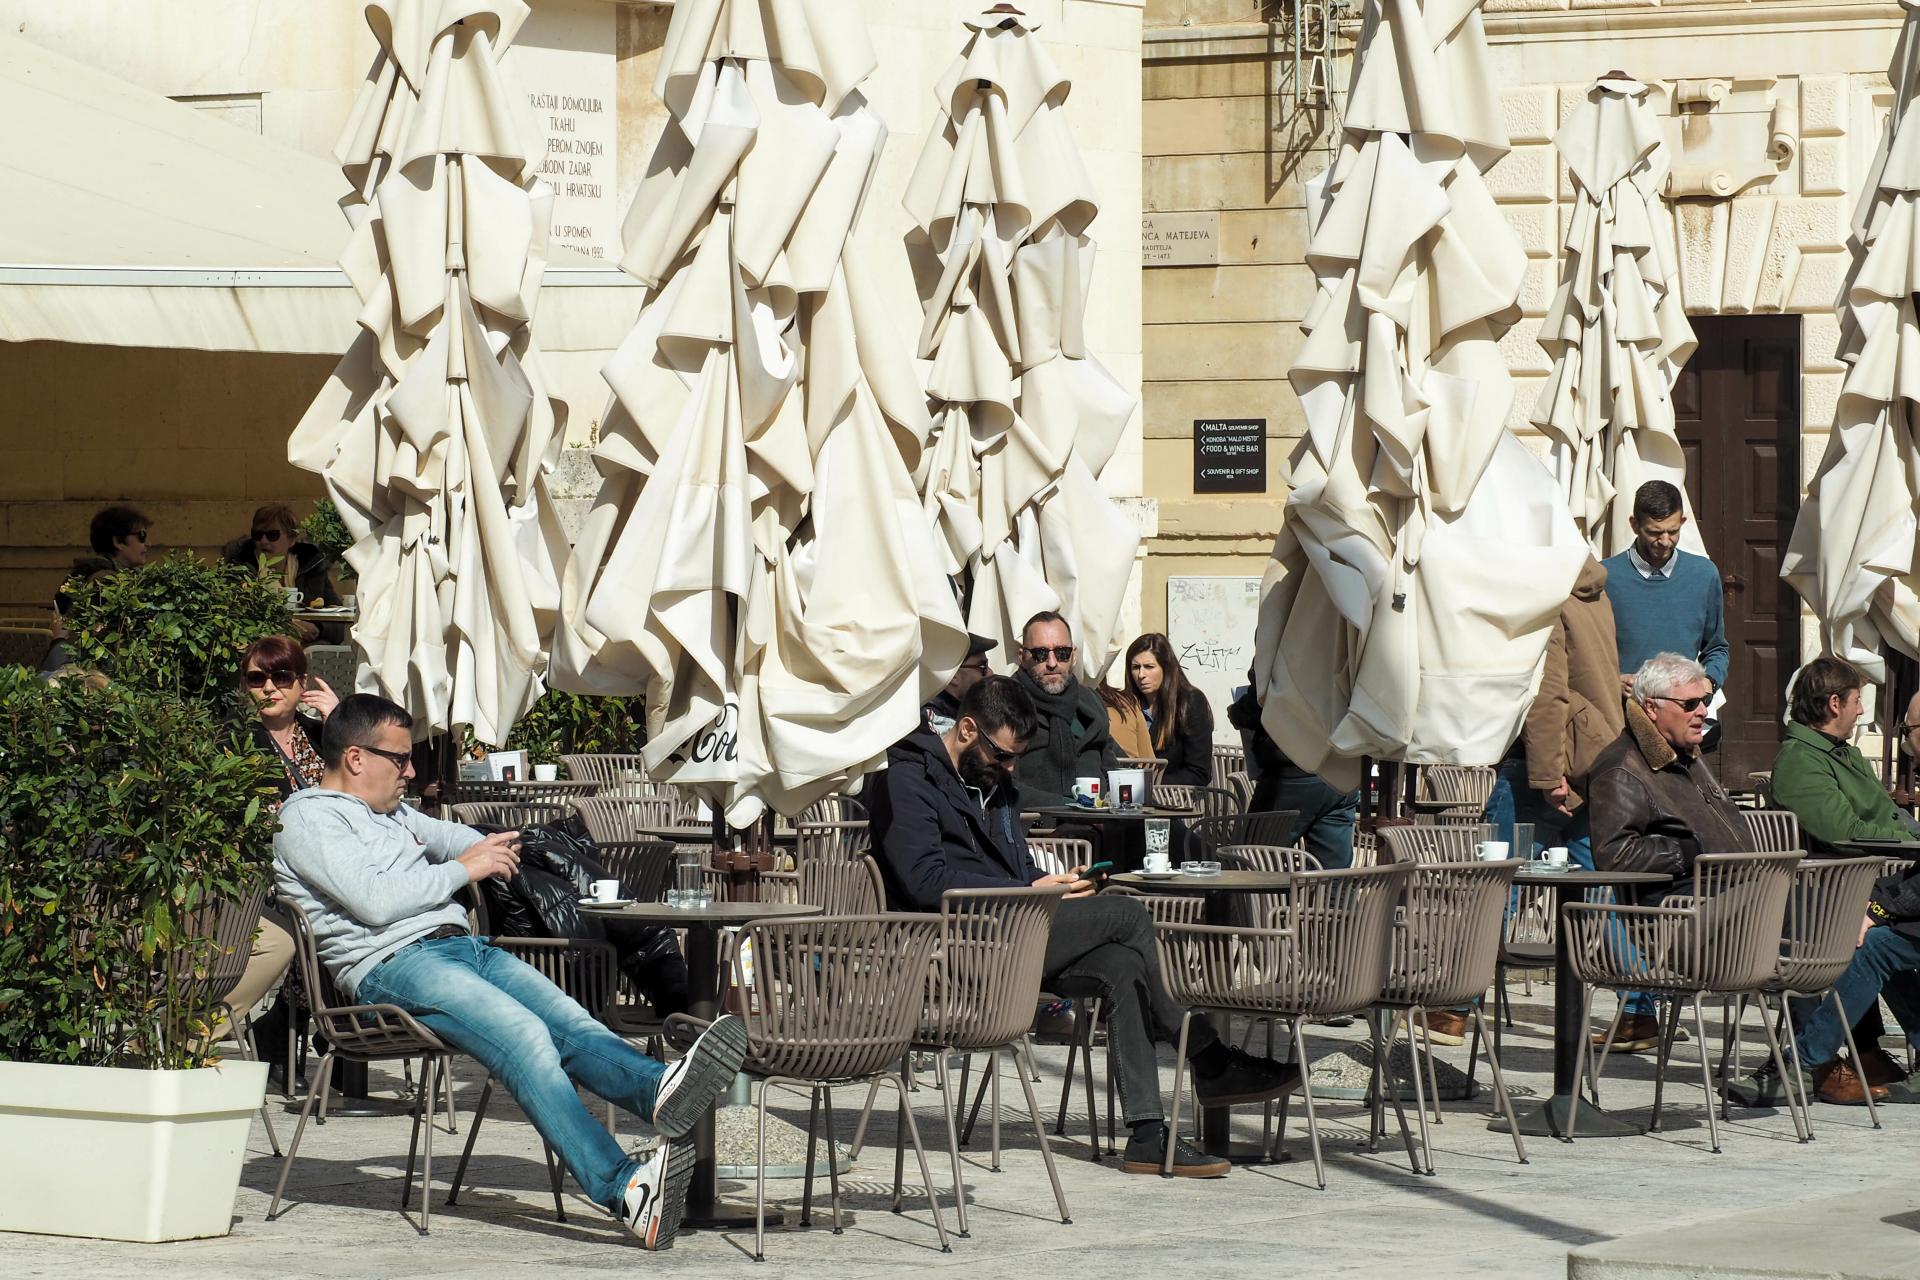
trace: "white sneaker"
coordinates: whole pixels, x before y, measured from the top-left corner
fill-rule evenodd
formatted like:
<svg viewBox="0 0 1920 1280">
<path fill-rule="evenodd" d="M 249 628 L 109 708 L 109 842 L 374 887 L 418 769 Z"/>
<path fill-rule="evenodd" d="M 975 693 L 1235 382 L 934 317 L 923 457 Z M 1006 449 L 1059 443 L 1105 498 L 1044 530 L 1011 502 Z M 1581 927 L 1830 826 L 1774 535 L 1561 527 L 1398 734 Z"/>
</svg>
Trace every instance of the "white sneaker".
<svg viewBox="0 0 1920 1280">
<path fill-rule="evenodd" d="M 663 1142 L 649 1153 L 638 1153 L 642 1163 L 629 1175 L 616 1215 L 646 1249 L 659 1251 L 671 1248 L 684 1214 L 685 1200 L 695 1160 L 693 1145 L 687 1142 Z"/>
<path fill-rule="evenodd" d="M 658 1085 L 651 1122 L 656 1131 L 669 1139 L 680 1138 L 689 1132 L 731 1085 L 746 1055 L 747 1035 L 741 1018 L 729 1015 L 716 1019 L 681 1058 L 667 1068 Z"/>
</svg>

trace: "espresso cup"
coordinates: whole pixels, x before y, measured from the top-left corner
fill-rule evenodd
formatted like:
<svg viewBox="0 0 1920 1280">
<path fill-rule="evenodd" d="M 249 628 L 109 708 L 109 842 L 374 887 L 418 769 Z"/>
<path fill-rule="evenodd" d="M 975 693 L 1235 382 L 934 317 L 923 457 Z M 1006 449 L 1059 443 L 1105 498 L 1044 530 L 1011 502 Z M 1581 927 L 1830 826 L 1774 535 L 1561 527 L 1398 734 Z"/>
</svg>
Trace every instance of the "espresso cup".
<svg viewBox="0 0 1920 1280">
<path fill-rule="evenodd" d="M 591 889 L 593 899 L 597 902 L 612 902 L 619 899 L 619 881 L 610 879 L 592 881 Z"/>
<path fill-rule="evenodd" d="M 1569 860 L 1569 850 L 1564 847 L 1553 847 L 1545 850 L 1544 857 L 1545 863 L 1549 866 L 1559 868 L 1568 866 Z"/>
<path fill-rule="evenodd" d="M 1163 851 L 1146 853 L 1142 869 L 1148 872 L 1157 873 L 1163 873 L 1171 870 L 1171 864 L 1169 852 Z"/>
<path fill-rule="evenodd" d="M 1476 847 L 1477 856 L 1482 860 L 1496 861 L 1508 859 L 1510 850 L 1509 842 L 1502 841 L 1484 841 L 1478 843 Z"/>
<path fill-rule="evenodd" d="M 536 764 L 532 766 L 533 776 L 536 781 L 549 782 L 557 780 L 557 764 Z"/>
</svg>

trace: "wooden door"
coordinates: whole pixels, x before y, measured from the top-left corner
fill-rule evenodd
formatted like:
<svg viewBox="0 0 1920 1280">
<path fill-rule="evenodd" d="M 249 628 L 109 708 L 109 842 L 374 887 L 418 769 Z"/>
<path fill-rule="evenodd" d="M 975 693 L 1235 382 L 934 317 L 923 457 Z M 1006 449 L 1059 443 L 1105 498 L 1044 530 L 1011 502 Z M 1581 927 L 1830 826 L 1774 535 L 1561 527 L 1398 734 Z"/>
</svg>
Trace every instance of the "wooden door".
<svg viewBox="0 0 1920 1280">
<path fill-rule="evenodd" d="M 1674 389 L 1678 434 L 1686 454 L 1688 493 L 1707 551 L 1721 572 L 1730 656 L 1720 750 L 1708 761 L 1728 789 L 1748 789 L 1750 772 L 1769 769 L 1781 738 L 1785 681 L 1798 664 L 1799 598 L 1777 575 L 1798 506 L 1800 461 L 1799 316 L 1690 316 L 1700 344 Z"/>
</svg>

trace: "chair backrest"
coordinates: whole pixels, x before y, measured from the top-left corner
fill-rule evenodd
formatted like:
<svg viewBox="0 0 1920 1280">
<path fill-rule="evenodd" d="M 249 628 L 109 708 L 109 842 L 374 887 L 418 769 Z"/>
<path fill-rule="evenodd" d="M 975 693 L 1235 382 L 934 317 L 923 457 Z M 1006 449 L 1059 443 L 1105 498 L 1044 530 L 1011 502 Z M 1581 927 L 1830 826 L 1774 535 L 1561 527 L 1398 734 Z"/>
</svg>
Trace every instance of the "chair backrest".
<svg viewBox="0 0 1920 1280">
<path fill-rule="evenodd" d="M 1199 809 L 1204 817 L 1239 817 L 1242 811 L 1239 798 L 1233 792 L 1218 788 L 1177 784 L 1156 784 L 1152 790 L 1151 800 L 1155 807 L 1167 809 Z"/>
<path fill-rule="evenodd" d="M 1286 845 L 1292 843 L 1300 824 L 1298 811 L 1281 810 L 1231 814 L 1190 819 L 1186 823 L 1188 831 L 1211 849 L 1237 844 Z"/>
<path fill-rule="evenodd" d="M 1057 837 L 1029 837 L 1026 842 L 1029 855 L 1038 869 L 1046 874 L 1062 874 L 1073 868 L 1089 866 L 1093 860 L 1093 846 L 1091 841 L 1086 839 Z"/>
<path fill-rule="evenodd" d="M 1022 1037 L 1032 1025 L 1049 931 L 1065 887 L 1058 885 L 1046 888 L 951 890 L 941 896 L 940 933 L 920 1034 L 923 1041 L 969 1052 L 997 1048 Z"/>
<path fill-rule="evenodd" d="M 619 882 L 621 896 L 637 902 L 654 902 L 660 900 L 675 871 L 677 846 L 672 842 L 655 839 L 597 842 L 597 852 L 608 877 Z"/>
<path fill-rule="evenodd" d="M 527 963 L 593 1016 L 601 1018 L 614 1001 L 618 975 L 616 950 L 611 944 L 596 939 L 508 937 L 491 939 L 489 943 Z"/>
<path fill-rule="evenodd" d="M 594 781 L 536 781 L 460 780 L 454 784 L 452 803 L 459 804 L 487 802 L 531 804 L 565 804 L 577 799 L 597 794 L 601 784 Z"/>
<path fill-rule="evenodd" d="M 1380 858 L 1380 842 L 1375 831 L 1356 823 L 1353 832 L 1352 867 L 1366 867 L 1378 865 Z"/>
<path fill-rule="evenodd" d="M 1475 826 L 1484 825 L 1485 814 L 1482 806 L 1464 806 L 1437 811 L 1425 811 L 1412 815 L 1414 826 Z"/>
<path fill-rule="evenodd" d="M 1451 826 L 1407 826 L 1383 827 L 1377 833 L 1385 860 L 1395 863 L 1426 863 L 1470 861 L 1477 858 L 1477 843 L 1497 839 L 1497 828 L 1490 824 Z"/>
<path fill-rule="evenodd" d="M 569 811 L 568 805 L 560 803 L 525 803 L 514 801 L 482 801 L 449 805 L 451 821 L 474 826 L 489 826 L 507 829 L 521 829 L 564 821 Z"/>
<path fill-rule="evenodd" d="M 804 810 L 800 818 L 800 825 L 815 824 L 865 823 L 869 817 L 867 807 L 855 797 L 838 794 L 833 794 L 815 801 Z"/>
<path fill-rule="evenodd" d="M 1741 813 L 1748 834 L 1751 849 L 1757 852 L 1782 852 L 1802 850 L 1798 816 L 1790 810 L 1778 809 L 1744 809 Z"/>
<path fill-rule="evenodd" d="M 1166 767 L 1166 760 L 1156 757 L 1123 757 L 1118 758 L 1117 767 L 1123 769 L 1134 769 L 1143 771 L 1146 776 L 1150 795 L 1149 799 L 1155 804 L 1161 804 L 1158 798 L 1158 789 Z"/>
<path fill-rule="evenodd" d="M 570 780 L 598 782 L 603 795 L 627 794 L 631 788 L 645 781 L 646 769 L 643 756 L 636 754 L 608 753 L 561 754 L 560 759 Z"/>
<path fill-rule="evenodd" d="M 803 1079 L 857 1079 L 897 1070 L 919 1024 L 931 955 L 939 940 L 940 918 L 933 914 L 889 914 L 758 921 L 741 931 L 731 952 L 735 977 L 742 990 L 750 1069 L 757 1073 Z M 742 960 L 749 945 L 751 970 Z"/>
<path fill-rule="evenodd" d="M 1294 846 L 1246 843 L 1221 847 L 1215 851 L 1224 868 L 1279 873 L 1322 870 L 1321 865 L 1316 857 L 1301 848 Z"/>
<path fill-rule="evenodd" d="M 1485 992 L 1493 979 L 1503 932 L 1503 919 L 1519 861 L 1420 864 L 1407 879 L 1404 904 L 1393 930 L 1392 964 L 1381 998 L 1396 1003 L 1440 1008 L 1472 1000 Z"/>
<path fill-rule="evenodd" d="M 877 863 L 871 856 L 852 857 L 804 858 L 797 863 L 795 901 L 821 907 L 828 915 L 876 915 L 885 911 L 885 895 L 883 882 Z"/>
<path fill-rule="evenodd" d="M 1244 771 L 1235 771 L 1228 774 L 1225 786 L 1239 798 L 1243 809 L 1251 809 L 1253 797 L 1254 785 L 1250 775 Z"/>
<path fill-rule="evenodd" d="M 202 910 L 189 926 L 193 932 L 209 931 L 214 938 L 215 952 L 203 978 L 195 985 L 220 1001 L 223 1007 L 239 983 L 251 957 L 253 937 L 260 924 L 262 906 L 269 890 L 264 880 L 258 888 L 237 898 L 218 900 L 210 911 Z M 230 1021 L 235 1021 L 249 1011 L 229 1009 Z M 199 1003 L 197 994 L 183 993 L 191 1003 Z"/>
<path fill-rule="evenodd" d="M 1771 981 L 1778 967 L 1788 900 L 1801 854 L 1784 852 L 1703 855 L 1694 861 L 1695 898 L 1699 912 L 1696 979 L 1703 989 L 1715 991 L 1751 990 Z"/>
<path fill-rule="evenodd" d="M 798 863 L 820 858 L 850 859 L 865 854 L 871 843 L 869 826 L 865 818 L 820 820 L 805 819 L 797 826 L 795 854 Z"/>
<path fill-rule="evenodd" d="M 646 797 L 623 795 L 574 798 L 573 807 L 581 816 L 592 838 L 598 843 L 645 840 L 649 831 L 673 828 L 676 824 L 673 802 L 665 797 Z"/>
<path fill-rule="evenodd" d="M 1449 801 L 1459 806 L 1482 808 L 1490 796 L 1496 779 L 1496 770 L 1486 766 L 1428 765 L 1421 768 L 1418 795 L 1424 800 Z"/>
<path fill-rule="evenodd" d="M 353 646 L 349 644 L 329 645 L 325 643 L 305 646 L 304 655 L 309 673 L 325 681 L 339 696 L 344 697 L 355 691 L 357 680 L 357 661 Z"/>
<path fill-rule="evenodd" d="M 339 991 L 325 967 L 319 962 L 312 930 L 301 909 L 285 903 L 295 945 L 295 960 L 303 979 L 316 1029 L 329 1043 L 331 1051 L 350 1060 L 361 1061 L 417 1056 L 424 1052 L 445 1052 L 445 1047 L 434 1034 L 397 1007 L 355 1005 Z"/>
<path fill-rule="evenodd" d="M 1211 747 L 1211 767 L 1209 783 L 1213 787 L 1234 792 L 1230 779 L 1233 772 L 1245 772 L 1246 762 L 1245 752 L 1242 747 L 1216 744 Z"/>
<path fill-rule="evenodd" d="M 1785 990 L 1813 994 L 1829 989 L 1853 961 L 1860 928 L 1874 884 L 1882 873 L 1882 858 L 1871 857 L 1848 859 L 1807 859 L 1795 869 L 1785 914 L 1776 984 Z"/>
</svg>

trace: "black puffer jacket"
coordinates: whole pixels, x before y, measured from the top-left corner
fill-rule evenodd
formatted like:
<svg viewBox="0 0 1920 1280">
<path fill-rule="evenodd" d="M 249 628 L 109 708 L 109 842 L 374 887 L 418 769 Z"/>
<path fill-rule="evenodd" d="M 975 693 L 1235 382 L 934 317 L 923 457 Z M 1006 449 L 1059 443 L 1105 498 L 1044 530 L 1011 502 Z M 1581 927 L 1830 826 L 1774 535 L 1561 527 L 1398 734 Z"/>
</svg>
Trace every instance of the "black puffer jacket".
<svg viewBox="0 0 1920 1280">
<path fill-rule="evenodd" d="M 1711 776 L 1698 754 L 1681 758 L 1636 703 L 1627 703 L 1625 732 L 1598 755 L 1589 778 L 1589 804 L 1595 865 L 1601 870 L 1659 872 L 1681 879 L 1691 878 L 1693 861 L 1702 854 L 1737 852 L 1751 844 L 1739 812 Z"/>
</svg>

